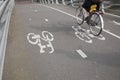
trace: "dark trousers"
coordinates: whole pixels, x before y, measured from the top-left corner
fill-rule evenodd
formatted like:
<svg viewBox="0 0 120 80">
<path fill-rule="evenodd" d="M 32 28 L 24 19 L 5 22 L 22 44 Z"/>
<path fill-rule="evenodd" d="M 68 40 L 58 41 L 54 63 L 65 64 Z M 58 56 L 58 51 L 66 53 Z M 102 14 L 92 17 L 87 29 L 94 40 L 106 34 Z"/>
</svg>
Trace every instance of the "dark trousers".
<svg viewBox="0 0 120 80">
<path fill-rule="evenodd" d="M 92 4 L 93 5 L 96 4 L 97 6 L 97 10 L 99 10 L 101 2 L 100 4 L 100 2 L 96 3 L 92 2 L 92 0 L 85 0 L 82 6 L 82 7 L 86 9 L 86 11 L 90 12 L 90 8 Z"/>
</svg>

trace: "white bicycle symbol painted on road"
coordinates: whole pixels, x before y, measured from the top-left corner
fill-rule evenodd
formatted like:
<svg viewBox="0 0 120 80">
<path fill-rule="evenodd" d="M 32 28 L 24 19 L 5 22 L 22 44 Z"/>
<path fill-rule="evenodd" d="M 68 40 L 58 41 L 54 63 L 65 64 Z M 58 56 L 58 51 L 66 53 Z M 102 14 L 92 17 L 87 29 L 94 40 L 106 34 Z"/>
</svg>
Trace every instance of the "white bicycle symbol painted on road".
<svg viewBox="0 0 120 80">
<path fill-rule="evenodd" d="M 88 43 L 93 43 L 93 42 L 92 38 L 96 38 L 100 40 L 105 40 L 105 37 L 104 36 L 100 34 L 99 36 L 94 36 L 94 35 L 90 33 L 90 30 L 86 30 L 84 29 L 80 26 L 73 26 L 71 27 L 75 30 L 75 34 L 79 39 Z"/>
<path fill-rule="evenodd" d="M 54 37 L 50 32 L 46 31 L 42 31 L 42 36 L 38 35 L 37 35 L 34 33 L 28 33 L 27 38 L 27 39 L 29 42 L 30 43 L 34 45 L 38 45 L 40 48 L 40 53 L 45 53 L 45 50 L 44 49 L 48 48 L 52 49 L 48 52 L 51 53 L 55 52 L 54 51 L 54 48 L 51 42 L 54 40 Z M 42 41 L 48 42 L 47 43 L 46 45 L 42 45 Z"/>
</svg>

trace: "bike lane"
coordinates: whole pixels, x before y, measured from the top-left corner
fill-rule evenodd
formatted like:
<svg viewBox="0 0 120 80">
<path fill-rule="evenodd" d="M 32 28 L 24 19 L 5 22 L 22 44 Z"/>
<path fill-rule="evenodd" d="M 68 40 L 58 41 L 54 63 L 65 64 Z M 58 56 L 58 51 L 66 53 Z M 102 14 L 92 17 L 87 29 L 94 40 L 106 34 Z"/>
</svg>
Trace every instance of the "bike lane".
<svg viewBox="0 0 120 80">
<path fill-rule="evenodd" d="M 120 16 L 119 16 L 112 14 L 107 13 L 103 15 L 104 25 L 105 25 L 104 30 L 104 32 L 110 35 L 115 37 L 114 35 L 120 36 L 119 29 L 120 31 Z M 55 8 L 57 8 L 57 9 L 67 13 L 67 14 L 71 14 L 69 15 L 74 18 L 75 17 L 75 13 L 77 6 L 75 7 L 68 6 L 64 5 L 65 6 L 59 5 L 47 5 L 47 6 Z M 75 20 L 74 22 L 76 22 Z M 39 4 L 38 3 L 38 5 L 39 5 Z M 116 38 L 117 38 L 118 37 L 116 37 Z"/>
<path fill-rule="evenodd" d="M 75 20 L 71 17 L 67 16 L 63 14 L 47 8 L 33 4 L 22 5 L 16 4 L 15 8 L 13 12 L 10 27 L 8 38 L 8 43 L 6 52 L 5 63 L 4 69 L 3 80 L 9 80 L 7 79 L 14 80 L 58 80 L 81 80 L 79 79 L 86 80 L 102 80 L 100 79 L 107 80 L 107 79 L 111 80 L 116 79 L 114 80 L 119 80 L 120 71 L 119 66 L 119 46 L 115 45 L 120 42 L 120 41 L 115 38 L 112 37 L 107 34 L 102 35 L 105 36 L 105 40 L 103 41 L 93 37 L 92 40 L 92 44 L 79 39 L 75 36 L 75 32 L 72 28 L 72 26 L 76 26 L 73 21 Z M 80 49 L 80 50 L 83 50 L 88 57 L 84 59 L 75 51 Z M 29 37 L 30 33 L 35 34 L 31 36 L 32 38 L 34 43 L 30 43 L 29 39 L 26 37 Z M 44 49 L 44 47 L 49 47 L 45 49 L 46 52 L 40 50 L 41 45 Z M 41 40 L 42 44 L 35 44 L 39 41 L 40 37 L 42 37 Z M 53 36 L 50 41 L 50 36 L 46 37 L 47 34 L 49 35 L 49 33 L 53 35 Z M 51 45 L 45 45 L 49 43 L 50 42 L 51 43 L 54 49 L 50 48 Z M 111 39 L 108 43 L 108 37 L 113 39 Z M 44 31 L 47 31 L 46 35 Z M 50 53 L 49 52 L 53 50 L 54 51 Z M 36 39 L 38 40 L 37 42 L 36 42 L 35 38 Z M 113 47 L 117 49 L 115 49 L 111 48 Z M 113 41 L 113 43 L 110 42 Z"/>
</svg>

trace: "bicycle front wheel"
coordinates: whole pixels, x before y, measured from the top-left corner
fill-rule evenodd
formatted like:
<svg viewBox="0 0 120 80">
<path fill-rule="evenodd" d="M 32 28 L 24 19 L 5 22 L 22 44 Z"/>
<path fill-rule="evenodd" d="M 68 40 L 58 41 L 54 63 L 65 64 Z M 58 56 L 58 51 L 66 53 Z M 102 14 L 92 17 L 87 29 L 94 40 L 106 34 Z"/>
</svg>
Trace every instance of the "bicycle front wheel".
<svg viewBox="0 0 120 80">
<path fill-rule="evenodd" d="M 93 13 L 92 13 L 89 19 L 90 32 L 95 36 L 99 36 L 101 33 L 104 26 L 103 19 L 101 15 L 99 13 L 95 12 Z"/>
<path fill-rule="evenodd" d="M 76 10 L 75 14 L 77 21 L 78 24 L 81 25 L 83 24 L 84 20 L 84 16 L 83 9 L 80 7 L 79 6 Z"/>
</svg>

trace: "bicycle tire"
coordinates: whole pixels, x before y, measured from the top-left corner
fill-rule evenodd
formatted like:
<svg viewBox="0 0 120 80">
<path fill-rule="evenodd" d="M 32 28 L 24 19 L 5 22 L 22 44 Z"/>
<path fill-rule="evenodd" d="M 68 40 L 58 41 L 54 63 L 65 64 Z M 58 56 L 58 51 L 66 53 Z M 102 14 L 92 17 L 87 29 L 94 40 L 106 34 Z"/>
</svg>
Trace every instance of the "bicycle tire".
<svg viewBox="0 0 120 80">
<path fill-rule="evenodd" d="M 78 24 L 81 25 L 84 23 L 84 15 L 83 10 L 80 5 L 76 10 L 75 15 L 76 19 Z"/>
<path fill-rule="evenodd" d="M 90 32 L 95 36 L 99 36 L 101 33 L 104 26 L 104 24 L 102 16 L 97 12 L 93 12 L 90 16 L 88 25 L 90 26 Z M 94 18 L 95 18 L 95 19 L 94 20 Z"/>
</svg>

